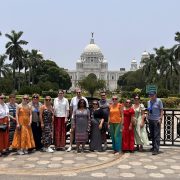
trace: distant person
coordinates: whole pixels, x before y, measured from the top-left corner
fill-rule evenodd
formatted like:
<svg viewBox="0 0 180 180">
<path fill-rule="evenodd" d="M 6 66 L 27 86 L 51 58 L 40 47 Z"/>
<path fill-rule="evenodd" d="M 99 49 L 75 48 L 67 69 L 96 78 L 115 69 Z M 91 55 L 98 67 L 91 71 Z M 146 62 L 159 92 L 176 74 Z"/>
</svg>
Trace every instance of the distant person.
<svg viewBox="0 0 180 180">
<path fill-rule="evenodd" d="M 137 150 L 142 151 L 143 149 L 143 145 L 149 145 L 149 142 L 146 129 L 145 122 L 145 116 L 144 111 L 145 113 L 145 108 L 143 104 L 141 102 L 140 104 L 140 99 L 139 95 L 135 95 L 134 98 L 134 104 L 132 106 L 135 112 L 135 122 L 136 120 L 134 128 L 135 142 L 137 146 Z"/>
<path fill-rule="evenodd" d="M 14 148 L 18 150 L 17 152 L 19 155 L 28 154 L 28 149 L 30 149 L 35 148 L 35 144 L 31 127 L 32 119 L 32 111 L 29 105 L 28 104 L 29 99 L 29 95 L 24 95 L 22 99 L 21 105 L 20 103 L 18 106 L 16 112 L 16 114 L 17 128 L 16 128 L 12 144 L 12 148 Z"/>
<path fill-rule="evenodd" d="M 104 125 L 102 132 L 102 143 L 104 143 L 103 151 L 104 150 L 108 149 L 107 148 L 107 138 L 106 133 L 108 130 L 108 126 L 109 110 L 109 104 L 106 98 L 106 92 L 102 91 L 100 95 L 101 95 L 101 99 L 99 101 L 99 105 L 102 110 L 103 110 L 104 118 L 104 122 L 103 127 Z"/>
<path fill-rule="evenodd" d="M 68 99 L 64 97 L 64 91 L 60 89 L 58 92 L 58 97 L 54 99 L 54 106 L 53 104 L 54 112 L 54 143 L 57 150 L 60 149 L 65 150 L 66 140 L 66 124 L 68 120 L 69 114 L 69 104 Z"/>
<path fill-rule="evenodd" d="M 1 157 L 3 153 L 6 153 L 9 147 L 9 111 L 8 107 L 5 103 L 4 101 L 6 97 L 2 94 L 0 94 L 0 155 Z"/>
<path fill-rule="evenodd" d="M 9 141 L 11 146 L 13 140 L 14 134 L 16 127 L 16 123 L 17 125 L 16 120 L 16 111 L 18 104 L 16 102 L 16 95 L 14 94 L 10 94 L 9 97 L 9 103 L 8 101 L 7 105 L 9 109 L 10 122 L 9 133 Z"/>
<path fill-rule="evenodd" d="M 100 152 L 102 151 L 102 138 L 101 131 L 103 126 L 104 120 L 104 116 L 103 112 L 101 108 L 99 108 L 99 104 L 97 100 L 94 100 L 92 103 L 93 108 L 92 109 L 90 115 L 91 113 L 91 120 L 90 137 L 90 151 L 92 151 L 96 150 Z"/>
<path fill-rule="evenodd" d="M 124 118 L 123 124 L 122 137 L 122 149 L 123 151 L 127 151 L 134 152 L 134 126 L 133 128 L 134 124 L 134 115 L 135 113 L 133 108 L 132 107 L 131 100 L 129 99 L 127 99 L 124 104 L 123 110 Z"/>
<path fill-rule="evenodd" d="M 115 94 L 112 98 L 112 103 L 109 107 L 110 111 L 109 115 L 109 119 L 110 131 L 112 142 L 112 147 L 114 151 L 114 155 L 116 153 L 121 153 L 122 151 L 122 127 L 123 117 L 124 119 L 122 104 L 121 105 L 118 101 L 118 98 Z"/>
<path fill-rule="evenodd" d="M 34 140 L 35 142 L 36 150 L 41 150 L 42 146 L 41 140 L 42 136 L 41 124 L 40 119 L 40 109 L 42 105 L 39 101 L 39 94 L 36 94 L 36 93 L 32 95 L 32 100 L 29 104 L 30 108 L 31 106 L 32 114 L 32 124 L 31 124 Z"/>
<path fill-rule="evenodd" d="M 82 152 L 84 152 L 85 144 L 87 141 L 88 143 L 88 138 L 90 130 L 90 112 L 88 108 L 87 109 L 86 101 L 84 99 L 80 99 L 78 103 L 77 108 L 73 113 L 73 128 L 75 131 L 75 140 L 78 154 L 80 151 L 80 145 L 82 145 Z"/>
<path fill-rule="evenodd" d="M 161 100 L 162 99 L 157 98 L 157 95 L 155 91 L 150 91 L 149 94 L 150 100 L 148 102 L 148 117 L 150 133 L 152 140 L 152 155 L 157 155 L 159 153 L 160 139 L 160 129 L 162 121 L 163 115 L 163 104 Z"/>
<path fill-rule="evenodd" d="M 88 102 L 86 98 L 82 96 L 81 90 L 82 89 L 78 88 L 76 90 L 76 96 L 71 99 L 70 106 L 71 123 L 70 136 L 70 145 L 68 149 L 67 148 L 67 152 L 71 151 L 72 150 L 72 146 L 74 138 L 74 129 L 72 125 L 72 121 L 74 117 L 73 116 L 74 113 L 77 108 L 79 100 L 82 99 L 84 99 L 86 103 L 86 107 L 88 108 L 89 106 Z"/>
<path fill-rule="evenodd" d="M 54 116 L 53 112 L 53 108 L 51 104 L 51 98 L 50 96 L 46 96 L 44 101 L 44 105 L 41 106 L 40 111 L 40 116 L 42 131 L 42 137 L 43 151 L 50 152 L 48 153 L 53 153 L 54 151 L 51 147 L 53 139 L 53 120 Z"/>
</svg>

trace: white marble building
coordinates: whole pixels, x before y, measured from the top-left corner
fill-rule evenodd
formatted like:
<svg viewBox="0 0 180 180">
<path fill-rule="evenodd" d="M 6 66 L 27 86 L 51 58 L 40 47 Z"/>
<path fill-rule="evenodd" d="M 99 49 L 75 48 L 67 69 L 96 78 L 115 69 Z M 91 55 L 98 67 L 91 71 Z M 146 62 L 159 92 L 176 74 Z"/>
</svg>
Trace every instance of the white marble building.
<svg viewBox="0 0 180 180">
<path fill-rule="evenodd" d="M 95 43 L 94 41 L 93 34 L 89 44 L 85 47 L 80 57 L 81 58 L 76 61 L 76 70 L 68 70 L 68 73 L 71 78 L 72 84 L 72 88 L 70 89 L 74 89 L 77 85 L 78 81 L 82 79 L 92 73 L 95 74 L 98 79 L 105 80 L 106 84 L 106 89 L 113 90 L 117 89 L 117 82 L 119 78 L 119 76 L 123 75 L 126 71 L 125 72 L 125 68 L 120 68 L 119 70 L 115 71 L 109 71 L 108 68 L 108 63 L 100 49 Z"/>
<path fill-rule="evenodd" d="M 68 73 L 71 79 L 72 85 L 71 89 L 73 90 L 77 85 L 78 81 L 82 79 L 92 73 L 95 74 L 98 79 L 105 80 L 106 84 L 106 89 L 113 91 L 114 90 L 118 88 L 117 82 L 120 76 L 127 72 L 124 67 L 119 69 L 120 70 L 114 71 L 108 70 L 108 62 L 105 58 L 101 50 L 98 45 L 96 45 L 93 37 L 93 33 L 92 32 L 92 37 L 89 44 L 85 47 L 80 57 L 76 62 L 76 70 L 67 70 Z M 131 62 L 131 66 L 130 71 L 134 71 L 138 69 L 138 65 L 136 60 L 134 58 Z M 147 58 L 148 53 L 144 52 L 141 57 L 146 56 Z M 139 63 L 141 68 L 143 64 L 144 63 Z M 142 62 L 142 58 L 141 60 L 141 62 Z"/>
</svg>

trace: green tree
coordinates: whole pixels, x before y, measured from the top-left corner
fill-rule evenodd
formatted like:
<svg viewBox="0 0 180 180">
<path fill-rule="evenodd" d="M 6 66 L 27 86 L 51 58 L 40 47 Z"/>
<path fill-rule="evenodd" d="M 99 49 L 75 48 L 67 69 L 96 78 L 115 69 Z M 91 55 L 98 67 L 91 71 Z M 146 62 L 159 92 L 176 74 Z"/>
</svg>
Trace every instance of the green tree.
<svg viewBox="0 0 180 180">
<path fill-rule="evenodd" d="M 59 67 L 54 61 L 48 60 L 44 60 L 43 62 L 42 60 L 41 66 L 38 67 L 37 74 L 38 72 L 37 77 L 39 77 L 39 80 L 37 81 L 44 81 L 42 82 L 49 81 L 55 83 L 58 85 L 58 88 L 63 89 L 64 89 L 68 90 L 71 86 L 72 85 L 71 80 L 68 74 L 64 69 Z"/>
<path fill-rule="evenodd" d="M 144 89 L 146 84 L 145 83 L 145 76 L 143 74 L 142 69 L 138 69 L 137 71 L 130 71 L 119 77 L 118 81 L 118 85 L 122 91 L 133 91 L 135 88 Z"/>
<path fill-rule="evenodd" d="M 176 32 L 175 35 L 175 41 L 179 44 L 176 44 L 173 48 L 175 58 L 178 62 L 178 67 L 179 65 L 178 69 L 180 69 L 180 32 Z M 180 71 L 178 76 L 179 84 L 179 95 L 180 93 Z"/>
<path fill-rule="evenodd" d="M 43 62 L 43 57 L 41 53 L 38 52 L 40 51 L 33 49 L 32 49 L 28 56 L 28 60 L 27 63 L 29 66 L 29 85 L 31 81 L 33 85 L 35 82 L 35 80 L 36 72 L 38 68 L 41 64 L 42 60 Z"/>
<path fill-rule="evenodd" d="M 106 81 L 97 79 L 96 75 L 92 73 L 90 74 L 86 77 L 77 83 L 82 87 L 80 88 L 87 90 L 89 93 L 92 98 L 96 90 L 104 89 L 105 87 L 105 82 Z"/>
<path fill-rule="evenodd" d="M 10 65 L 9 64 L 5 64 L 5 61 L 7 57 L 6 55 L 0 55 L 0 80 L 2 76 L 5 77 L 6 77 L 10 74 L 8 73 L 11 73 Z"/>
<path fill-rule="evenodd" d="M 14 89 L 16 88 L 15 85 L 16 84 L 15 71 L 17 69 L 19 69 L 19 73 L 22 68 L 22 64 L 23 50 L 22 45 L 27 45 L 28 43 L 27 41 L 23 40 L 20 39 L 23 33 L 22 31 L 18 32 L 16 32 L 13 30 L 12 29 L 11 34 L 5 34 L 5 35 L 10 41 L 5 45 L 6 49 L 6 54 L 9 55 L 9 60 L 10 60 L 14 61 L 12 62 L 13 76 L 13 85 Z"/>
<path fill-rule="evenodd" d="M 146 83 L 152 84 L 150 83 L 155 83 L 157 79 L 157 62 L 155 58 L 155 55 L 154 54 L 150 54 L 150 56 L 148 60 L 143 62 L 144 63 L 146 64 L 144 65 L 142 70 L 143 74 L 143 76 L 145 76 L 146 80 L 145 78 Z"/>
</svg>

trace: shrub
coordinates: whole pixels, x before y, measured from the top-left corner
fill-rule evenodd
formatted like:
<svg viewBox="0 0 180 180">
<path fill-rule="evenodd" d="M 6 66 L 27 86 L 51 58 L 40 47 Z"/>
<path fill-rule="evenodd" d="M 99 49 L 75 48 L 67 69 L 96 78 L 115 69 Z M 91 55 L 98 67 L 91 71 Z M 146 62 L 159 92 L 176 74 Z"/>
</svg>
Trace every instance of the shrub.
<svg viewBox="0 0 180 180">
<path fill-rule="evenodd" d="M 53 98 L 57 97 L 58 91 L 48 90 L 50 91 L 42 91 L 42 95 L 43 97 L 47 96 L 51 96 L 51 98 Z"/>
<path fill-rule="evenodd" d="M 22 95 L 26 94 L 30 94 L 28 95 L 32 94 L 31 87 L 27 86 L 22 86 L 20 90 L 19 89 L 18 94 L 22 94 Z"/>
<path fill-rule="evenodd" d="M 166 89 L 159 89 L 157 95 L 158 93 L 158 97 L 161 98 L 168 98 L 168 96 L 170 93 L 170 91 Z"/>
</svg>

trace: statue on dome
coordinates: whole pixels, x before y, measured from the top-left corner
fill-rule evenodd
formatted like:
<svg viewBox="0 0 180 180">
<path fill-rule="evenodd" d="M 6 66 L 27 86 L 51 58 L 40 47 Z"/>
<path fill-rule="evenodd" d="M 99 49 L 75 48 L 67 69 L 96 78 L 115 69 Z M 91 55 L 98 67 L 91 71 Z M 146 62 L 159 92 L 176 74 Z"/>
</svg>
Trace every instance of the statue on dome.
<svg viewBox="0 0 180 180">
<path fill-rule="evenodd" d="M 91 32 L 92 37 L 93 39 L 94 33 L 94 32 Z"/>
</svg>

